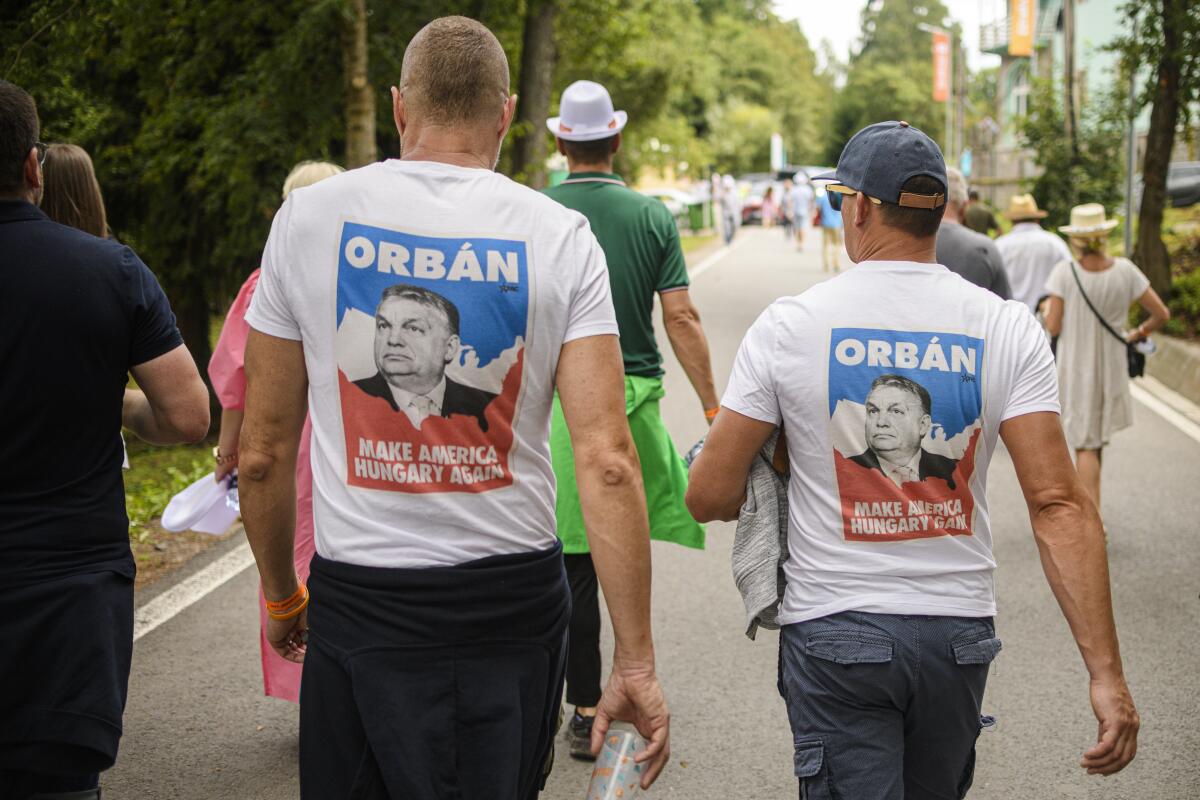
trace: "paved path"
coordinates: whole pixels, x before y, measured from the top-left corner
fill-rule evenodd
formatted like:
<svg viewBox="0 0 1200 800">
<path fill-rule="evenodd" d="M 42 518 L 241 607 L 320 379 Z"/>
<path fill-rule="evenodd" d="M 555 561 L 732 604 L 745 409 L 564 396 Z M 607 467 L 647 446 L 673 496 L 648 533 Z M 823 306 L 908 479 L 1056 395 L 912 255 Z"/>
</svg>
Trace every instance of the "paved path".
<svg viewBox="0 0 1200 800">
<path fill-rule="evenodd" d="M 1104 513 L 1110 530 L 1113 583 L 1127 672 L 1143 718 L 1140 755 L 1127 772 L 1110 779 L 1089 778 L 1075 764 L 1095 735 L 1083 666 L 1043 578 L 1016 480 L 1003 452 L 993 465 L 989 489 L 998 558 L 999 632 L 1006 646 L 993 671 L 984 706 L 1000 720 L 996 730 L 981 736 L 973 800 L 1112 799 L 1147 800 L 1200 798 L 1200 679 L 1200 559 L 1197 482 L 1200 471 L 1200 445 L 1138 403 L 1135 428 L 1118 436 L 1106 457 Z M 137 641 L 120 763 L 104 778 L 105 798 L 295 798 L 296 707 L 260 696 L 254 573 L 248 569 Z M 650 796 L 698 800 L 731 800 L 796 797 L 789 732 L 782 703 L 775 692 L 776 634 L 765 632 L 753 643 L 741 634 L 741 606 L 727 568 L 732 525 L 710 526 L 708 551 L 700 552 L 655 543 L 654 622 L 660 667 L 673 713 L 674 758 Z M 718 384 L 723 386 L 743 331 L 773 298 L 798 292 L 822 279 L 815 242 L 801 255 L 783 244 L 780 231 L 743 230 L 731 251 L 696 279 L 693 291 L 711 341 Z M 662 408 L 679 447 L 688 447 L 706 430 L 700 408 L 677 364 L 668 355 L 667 397 Z M 560 742 L 558 764 L 544 797 L 554 800 L 583 798 L 591 767 L 569 760 Z M 194 573 L 221 555 L 217 551 L 185 572 Z M 138 599 L 141 605 L 165 587 L 153 587 Z"/>
</svg>

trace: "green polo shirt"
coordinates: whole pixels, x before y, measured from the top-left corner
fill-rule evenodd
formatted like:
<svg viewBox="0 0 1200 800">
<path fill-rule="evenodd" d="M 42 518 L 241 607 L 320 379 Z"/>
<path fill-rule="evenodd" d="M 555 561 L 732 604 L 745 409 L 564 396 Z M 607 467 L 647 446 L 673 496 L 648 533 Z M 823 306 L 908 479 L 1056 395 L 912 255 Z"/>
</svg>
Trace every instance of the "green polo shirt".
<svg viewBox="0 0 1200 800">
<path fill-rule="evenodd" d="M 606 173 L 574 172 L 558 186 L 546 189 L 545 193 L 563 205 L 584 214 L 606 257 L 611 290 L 620 334 L 620 344 L 627 376 L 658 377 L 663 375 L 662 360 L 654 333 L 652 316 L 655 293 L 688 287 L 688 275 L 674 219 L 662 202 L 629 189 L 618 175 Z"/>
</svg>

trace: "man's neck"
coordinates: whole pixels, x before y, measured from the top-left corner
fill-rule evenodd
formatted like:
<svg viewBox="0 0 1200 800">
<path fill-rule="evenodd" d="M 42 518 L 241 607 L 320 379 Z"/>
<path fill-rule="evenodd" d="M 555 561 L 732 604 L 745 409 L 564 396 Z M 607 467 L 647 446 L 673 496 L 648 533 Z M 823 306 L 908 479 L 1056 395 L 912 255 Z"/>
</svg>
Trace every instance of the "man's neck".
<svg viewBox="0 0 1200 800">
<path fill-rule="evenodd" d="M 568 168 L 570 173 L 587 173 L 592 172 L 596 173 L 613 174 L 613 161 L 593 163 L 584 163 L 578 162 L 568 159 Z"/>
<path fill-rule="evenodd" d="M 495 158 L 479 140 L 478 136 L 469 135 L 443 127 L 427 126 L 402 139 L 402 150 L 400 158 L 404 161 L 430 161 L 462 167 L 492 170 L 495 164 Z"/>
<path fill-rule="evenodd" d="M 903 261 L 921 263 L 937 263 L 936 250 L 936 238 L 918 239 L 907 237 L 889 236 L 881 240 L 865 243 L 857 263 L 869 261 Z"/>
<path fill-rule="evenodd" d="M 0 202 L 26 202 L 34 205 L 38 204 L 34 193 L 24 189 L 23 191 L 11 193 L 0 193 Z"/>
</svg>

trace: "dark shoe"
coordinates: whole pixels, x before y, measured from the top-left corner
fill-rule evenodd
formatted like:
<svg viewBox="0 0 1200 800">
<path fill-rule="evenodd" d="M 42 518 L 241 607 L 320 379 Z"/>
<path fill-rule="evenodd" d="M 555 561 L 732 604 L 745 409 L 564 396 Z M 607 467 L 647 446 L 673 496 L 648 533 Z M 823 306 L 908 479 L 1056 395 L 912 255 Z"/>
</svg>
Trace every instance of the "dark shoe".
<svg viewBox="0 0 1200 800">
<path fill-rule="evenodd" d="M 573 758 L 590 761 L 594 761 L 595 757 L 591 751 L 591 736 L 594 716 L 585 716 L 574 714 L 568 724 L 565 737 L 569 745 L 570 754 Z"/>
</svg>

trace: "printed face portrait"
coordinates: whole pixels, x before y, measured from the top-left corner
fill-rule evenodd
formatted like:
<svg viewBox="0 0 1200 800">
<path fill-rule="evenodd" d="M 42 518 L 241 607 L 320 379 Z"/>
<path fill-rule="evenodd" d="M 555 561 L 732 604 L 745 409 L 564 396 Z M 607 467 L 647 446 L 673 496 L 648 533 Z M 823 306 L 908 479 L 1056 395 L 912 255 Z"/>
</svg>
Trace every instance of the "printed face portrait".
<svg viewBox="0 0 1200 800">
<path fill-rule="evenodd" d="M 924 438 L 931 429 L 931 418 L 924 410 L 920 398 L 913 392 L 898 386 L 882 385 L 873 389 L 867 396 L 865 433 L 868 446 L 881 458 L 897 465 L 906 464 L 916 455 Z"/>
<path fill-rule="evenodd" d="M 381 302 L 376 310 L 374 348 L 376 366 L 389 384 L 414 393 L 424 393 L 436 386 L 443 376 L 447 365 L 460 351 L 460 338 L 451 332 L 448 318 L 444 312 L 433 306 L 405 297 L 388 297 Z"/>
</svg>

